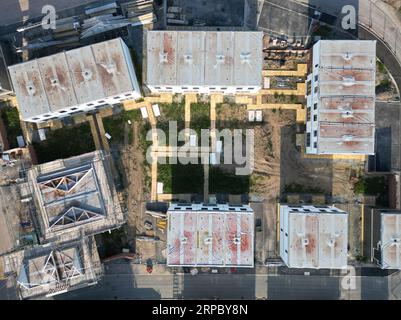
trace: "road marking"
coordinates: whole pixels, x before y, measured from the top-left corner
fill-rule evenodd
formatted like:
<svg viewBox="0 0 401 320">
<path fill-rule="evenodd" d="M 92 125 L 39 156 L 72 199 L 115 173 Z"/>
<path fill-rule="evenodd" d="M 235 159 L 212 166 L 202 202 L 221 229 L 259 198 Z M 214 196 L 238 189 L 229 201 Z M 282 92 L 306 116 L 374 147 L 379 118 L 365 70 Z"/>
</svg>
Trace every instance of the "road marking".
<svg viewBox="0 0 401 320">
<path fill-rule="evenodd" d="M 361 256 L 363 256 L 364 246 L 364 212 L 365 214 L 364 209 L 364 204 L 361 204 Z"/>
<path fill-rule="evenodd" d="M 279 243 L 280 239 L 280 203 L 277 203 L 277 217 L 276 221 L 277 219 L 276 233 L 277 243 Z"/>
</svg>

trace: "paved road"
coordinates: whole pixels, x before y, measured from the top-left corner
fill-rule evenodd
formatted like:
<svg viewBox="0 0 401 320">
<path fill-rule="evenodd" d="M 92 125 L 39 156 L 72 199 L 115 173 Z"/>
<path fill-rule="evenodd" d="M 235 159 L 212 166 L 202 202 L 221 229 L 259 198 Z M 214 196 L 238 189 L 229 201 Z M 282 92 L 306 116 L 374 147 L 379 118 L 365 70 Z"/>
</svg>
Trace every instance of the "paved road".
<svg viewBox="0 0 401 320">
<path fill-rule="evenodd" d="M 18 299 L 17 297 L 15 288 L 13 283 L 7 280 L 0 280 L 0 300 L 14 300 Z"/>
<path fill-rule="evenodd" d="M 268 299 L 282 299 L 295 300 L 299 299 L 337 300 L 340 296 L 340 278 L 336 277 L 320 276 L 308 276 L 300 275 L 298 276 L 291 275 L 287 276 L 269 276 L 268 281 Z"/>
<path fill-rule="evenodd" d="M 119 299 L 149 299 L 153 300 L 174 298 L 173 293 L 173 276 L 169 275 L 106 275 L 98 285 L 82 289 L 54 297 L 58 300 Z M 220 275 L 208 274 L 194 276 L 190 275 L 180 276 L 181 280 L 179 285 L 181 294 L 179 298 L 187 300 L 194 299 L 255 299 L 255 284 L 266 283 L 266 276 L 244 275 Z M 341 292 L 340 288 L 341 278 L 337 277 L 321 276 L 286 275 L 268 276 L 267 281 L 267 286 L 260 288 L 258 298 L 266 298 L 274 300 L 296 300 L 300 299 L 319 300 L 336 300 L 341 298 Z M 363 277 L 360 282 L 359 293 L 356 299 L 383 300 L 388 299 L 389 282 L 387 277 Z M 261 294 L 261 289 L 266 291 Z"/>
<path fill-rule="evenodd" d="M 172 277 L 164 275 L 159 276 L 157 275 L 150 276 L 146 275 L 137 275 L 128 274 L 124 275 L 105 275 L 97 285 L 81 289 L 57 296 L 53 299 L 62 300 L 90 300 L 95 299 L 99 300 L 126 299 L 138 299 L 155 300 L 163 298 L 172 298 Z"/>
<path fill-rule="evenodd" d="M 226 275 L 206 274 L 193 276 L 189 274 L 181 275 L 177 275 L 178 283 L 178 296 L 174 295 L 174 275 L 138 275 L 126 274 L 124 275 L 107 275 L 95 286 L 73 291 L 60 296 L 56 296 L 55 299 L 116 299 L 170 299 L 174 298 L 193 299 L 213 299 L 217 297 L 221 299 L 255 299 L 255 275 L 243 274 L 230 274 Z"/>
</svg>

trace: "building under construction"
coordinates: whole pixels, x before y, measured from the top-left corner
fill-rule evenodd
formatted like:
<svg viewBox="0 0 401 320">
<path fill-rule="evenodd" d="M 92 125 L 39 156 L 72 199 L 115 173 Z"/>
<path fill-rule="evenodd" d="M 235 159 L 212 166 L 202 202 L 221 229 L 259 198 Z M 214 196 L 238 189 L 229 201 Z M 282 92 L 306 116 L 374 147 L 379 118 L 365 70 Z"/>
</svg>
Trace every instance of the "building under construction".
<svg viewBox="0 0 401 320">
<path fill-rule="evenodd" d="M 180 93 L 193 92 L 208 94 L 215 92 L 224 94 L 247 93 L 256 93 L 261 89 L 262 81 L 262 32 L 226 31 L 147 31 L 147 78 L 146 83 L 150 90 L 155 93 L 166 92 Z"/>
<path fill-rule="evenodd" d="M 34 222 L 35 229 L 40 245 L 36 242 L 26 246 L 18 246 L 15 251 L 9 252 L 5 255 L 0 257 L 0 265 L 4 266 L 4 275 L 9 276 L 15 276 L 18 284 L 18 291 L 22 299 L 55 295 L 96 283 L 101 276 L 103 271 L 98 252 L 94 235 L 121 227 L 125 220 L 115 188 L 109 162 L 101 150 L 66 159 L 54 161 L 33 167 L 27 173 L 27 182 L 20 184 L 24 190 L 16 204 L 20 209 L 22 204 L 28 207 Z"/>
<path fill-rule="evenodd" d="M 168 218 L 167 249 L 167 266 L 210 267 L 254 267 L 254 212 L 249 206 L 245 205 L 209 204 L 172 204 L 167 212 Z"/>
<path fill-rule="evenodd" d="M 281 205 L 280 210 L 280 256 L 288 267 L 293 268 L 310 268 L 319 269 L 323 268 L 334 269 L 341 269 L 347 267 L 348 224 L 348 213 L 332 206 L 292 205 Z"/>
<path fill-rule="evenodd" d="M 45 241 L 59 240 L 63 241 L 77 238 L 83 235 L 92 235 L 119 227 L 124 223 L 124 218 L 114 186 L 107 160 L 101 150 L 90 153 L 62 160 L 58 160 L 33 167 L 28 173 L 28 177 L 33 193 L 37 210 L 37 214 L 41 227 L 41 235 Z"/>
<path fill-rule="evenodd" d="M 3 257 L 4 269 L 4 274 L 17 274 L 16 279 L 18 286 L 18 294 L 21 299 L 25 299 L 40 298 L 44 296 L 48 297 L 60 294 L 87 286 L 96 284 L 103 272 L 95 242 L 93 237 L 90 237 L 60 245 L 52 244 L 38 246 L 13 253 Z"/>
<path fill-rule="evenodd" d="M 115 104 L 128 99 L 138 99 L 141 94 L 129 49 L 120 37 L 112 40 L 102 42 L 26 62 L 9 67 L 11 77 L 17 99 L 19 110 L 23 120 L 38 123 L 96 109 L 102 106 Z"/>
<path fill-rule="evenodd" d="M 307 79 L 307 111 L 306 152 L 312 154 L 374 154 L 375 150 L 375 85 L 376 51 L 376 41 L 350 40 L 321 40 L 313 46 L 313 61 L 312 72 Z"/>
</svg>

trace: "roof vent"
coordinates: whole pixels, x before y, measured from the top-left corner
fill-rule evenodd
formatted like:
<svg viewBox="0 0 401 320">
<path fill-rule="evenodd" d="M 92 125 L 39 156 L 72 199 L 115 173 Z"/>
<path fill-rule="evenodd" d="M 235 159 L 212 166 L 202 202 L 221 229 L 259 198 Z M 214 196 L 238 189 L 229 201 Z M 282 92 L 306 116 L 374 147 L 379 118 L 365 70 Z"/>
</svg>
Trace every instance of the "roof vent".
<svg viewBox="0 0 401 320">
<path fill-rule="evenodd" d="M 354 140 L 354 136 L 352 135 L 343 135 L 342 138 L 343 141 L 348 142 L 352 141 Z"/>
<path fill-rule="evenodd" d="M 335 239 L 334 238 L 330 238 L 329 240 L 328 238 L 327 245 L 330 247 L 334 247 L 335 243 Z"/>
<path fill-rule="evenodd" d="M 307 238 L 303 238 L 302 241 L 302 246 L 304 246 L 304 247 L 309 245 L 309 239 Z"/>
<path fill-rule="evenodd" d="M 214 68 L 218 68 L 216 67 L 220 64 L 223 64 L 225 60 L 225 56 L 223 55 L 216 55 L 216 66 L 215 64 Z"/>
<path fill-rule="evenodd" d="M 343 84 L 346 86 L 350 86 L 355 85 L 355 77 L 351 76 L 344 76 L 343 79 Z"/>
<path fill-rule="evenodd" d="M 400 245 L 400 238 L 398 237 L 393 237 L 391 240 L 392 245 Z"/>
<path fill-rule="evenodd" d="M 115 74 L 117 71 L 117 66 L 113 61 L 112 63 L 106 64 L 101 64 L 102 67 L 106 70 L 108 74 Z"/>
<path fill-rule="evenodd" d="M 53 88 L 57 88 L 63 91 L 65 91 L 65 87 L 62 87 L 58 79 L 59 78 L 52 78 L 51 80 L 50 78 L 51 85 Z"/>
<path fill-rule="evenodd" d="M 187 242 L 187 238 L 185 237 L 181 237 L 180 242 L 181 240 L 181 244 L 186 244 Z"/>
<path fill-rule="evenodd" d="M 241 64 L 248 63 L 246 64 L 250 64 L 251 60 L 251 53 L 249 52 L 245 53 L 242 53 L 240 54 Z"/>
<path fill-rule="evenodd" d="M 184 59 L 185 63 L 190 64 L 194 63 L 193 62 L 193 60 L 192 55 L 184 55 Z"/>
<path fill-rule="evenodd" d="M 82 75 L 85 81 L 88 81 L 92 79 L 92 71 L 89 69 L 86 69 L 82 70 Z"/>
<path fill-rule="evenodd" d="M 239 244 L 241 243 L 241 237 L 234 237 L 233 242 L 233 243 L 238 245 Z"/>
<path fill-rule="evenodd" d="M 207 245 L 212 244 L 212 237 L 206 237 L 204 240 L 204 244 Z"/>
<path fill-rule="evenodd" d="M 31 83 L 30 81 L 26 87 L 27 91 L 30 96 L 34 96 L 36 92 L 36 89 L 32 82 Z"/>
<path fill-rule="evenodd" d="M 343 117 L 341 118 L 352 118 L 354 117 L 353 112 L 354 111 L 350 111 L 346 110 L 348 111 L 343 111 L 341 116 Z"/>
<path fill-rule="evenodd" d="M 342 55 L 343 59 L 347 61 L 349 61 L 355 56 L 352 54 L 347 52 L 347 53 Z"/>
<path fill-rule="evenodd" d="M 161 52 L 159 55 L 159 59 L 161 64 L 169 62 L 168 61 L 168 53 L 166 52 Z"/>
<path fill-rule="evenodd" d="M 339 105 L 338 108 L 339 110 L 343 110 L 347 111 L 348 110 L 352 110 L 352 108 L 350 104 L 348 103 L 347 103 L 343 105 Z"/>
</svg>

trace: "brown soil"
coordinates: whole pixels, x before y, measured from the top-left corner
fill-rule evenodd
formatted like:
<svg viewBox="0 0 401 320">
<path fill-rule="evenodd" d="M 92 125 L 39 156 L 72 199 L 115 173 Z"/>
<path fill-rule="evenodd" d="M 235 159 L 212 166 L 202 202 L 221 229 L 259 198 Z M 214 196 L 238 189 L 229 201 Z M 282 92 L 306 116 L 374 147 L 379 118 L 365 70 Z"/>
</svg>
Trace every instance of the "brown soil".
<svg viewBox="0 0 401 320">
<path fill-rule="evenodd" d="M 125 169 L 127 185 L 125 191 L 127 210 L 128 208 L 128 218 L 127 225 L 128 239 L 133 240 L 137 234 L 142 232 L 143 226 L 144 204 L 149 198 L 149 190 L 145 190 L 145 178 L 146 170 L 144 173 L 144 155 L 141 147 L 140 146 L 140 125 L 138 122 L 134 122 L 131 129 L 134 131 L 133 137 L 134 137 L 132 145 L 126 145 L 121 152 L 123 165 Z"/>
</svg>

